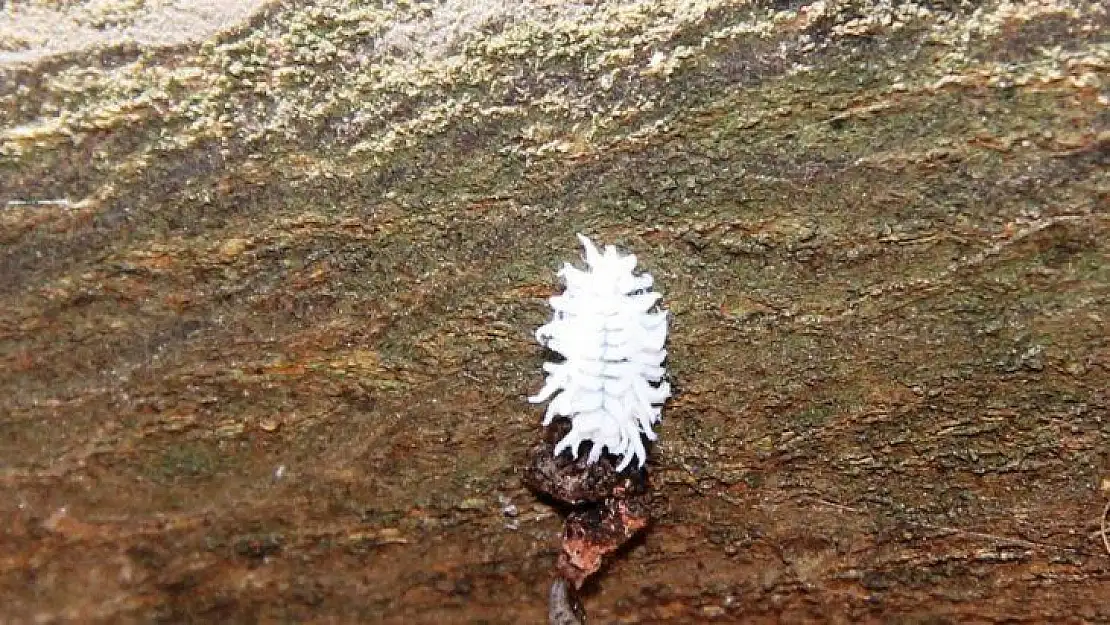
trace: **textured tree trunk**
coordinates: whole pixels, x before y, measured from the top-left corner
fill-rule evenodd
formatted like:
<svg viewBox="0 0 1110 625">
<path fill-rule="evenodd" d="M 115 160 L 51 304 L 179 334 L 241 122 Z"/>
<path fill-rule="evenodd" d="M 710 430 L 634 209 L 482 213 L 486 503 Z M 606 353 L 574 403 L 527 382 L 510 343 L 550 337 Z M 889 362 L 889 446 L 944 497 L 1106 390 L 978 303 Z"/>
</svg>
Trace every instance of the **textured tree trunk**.
<svg viewBox="0 0 1110 625">
<path fill-rule="evenodd" d="M 244 622 L 525 623 L 545 620 L 563 519 L 519 482 L 543 412 L 524 401 L 544 383 L 532 331 L 545 320 L 559 262 L 577 255 L 576 231 L 637 254 L 673 311 L 667 367 L 674 390 L 650 455 L 653 524 L 587 583 L 581 595 L 592 622 L 1097 622 L 1110 620 L 1110 558 L 1099 530 L 1110 487 L 1110 316 L 1109 19 L 1103 2 L 571 2 L 312 3 L 14 2 L 0 12 L 0 513 L 0 622 Z"/>
</svg>

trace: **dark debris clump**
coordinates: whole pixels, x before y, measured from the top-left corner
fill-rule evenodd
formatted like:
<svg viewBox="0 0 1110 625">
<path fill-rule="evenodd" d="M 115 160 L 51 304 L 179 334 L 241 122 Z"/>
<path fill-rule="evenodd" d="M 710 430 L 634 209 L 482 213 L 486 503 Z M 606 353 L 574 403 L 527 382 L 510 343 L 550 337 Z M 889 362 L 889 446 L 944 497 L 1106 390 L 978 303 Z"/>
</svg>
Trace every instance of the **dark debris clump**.
<svg viewBox="0 0 1110 625">
<path fill-rule="evenodd" d="M 569 419 L 559 419 L 545 430 L 544 440 L 531 449 L 527 465 L 522 474 L 523 483 L 536 493 L 549 498 L 568 510 L 564 525 L 562 545 L 557 567 L 559 577 L 552 589 L 551 614 L 570 614 L 568 606 L 577 601 L 574 591 L 580 589 L 588 577 L 600 570 L 605 556 L 616 551 L 647 526 L 650 519 L 650 486 L 646 467 L 629 467 L 619 472 L 614 468 L 619 459 L 604 453 L 596 463 L 587 463 L 589 443 L 585 443 L 576 460 L 566 451 L 556 457 L 554 450 L 557 443 L 570 429 Z"/>
</svg>

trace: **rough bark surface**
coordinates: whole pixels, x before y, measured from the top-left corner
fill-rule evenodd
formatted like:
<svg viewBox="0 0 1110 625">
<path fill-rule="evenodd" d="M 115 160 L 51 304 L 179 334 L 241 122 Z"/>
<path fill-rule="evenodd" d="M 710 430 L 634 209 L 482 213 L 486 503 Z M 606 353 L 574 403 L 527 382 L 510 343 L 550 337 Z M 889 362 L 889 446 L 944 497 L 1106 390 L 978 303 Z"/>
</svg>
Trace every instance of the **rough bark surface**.
<svg viewBox="0 0 1110 625">
<path fill-rule="evenodd" d="M 517 476 L 541 433 L 539 408 L 523 401 L 543 383 L 532 331 L 544 321 L 558 263 L 577 254 L 576 231 L 637 253 L 674 311 L 668 367 L 675 386 L 651 458 L 653 526 L 585 589 L 590 622 L 1108 622 L 1110 563 L 1098 526 L 1110 489 L 1110 213 L 1110 20 L 1103 2 L 708 1 L 269 3 L 227 28 L 162 39 L 136 36 L 141 16 L 181 2 L 14 2 L 0 13 L 0 557 L 0 622 L 246 622 L 543 623 L 562 519 L 523 486 Z M 53 49 L 19 24 L 30 9 L 59 11 L 105 40 Z"/>
</svg>

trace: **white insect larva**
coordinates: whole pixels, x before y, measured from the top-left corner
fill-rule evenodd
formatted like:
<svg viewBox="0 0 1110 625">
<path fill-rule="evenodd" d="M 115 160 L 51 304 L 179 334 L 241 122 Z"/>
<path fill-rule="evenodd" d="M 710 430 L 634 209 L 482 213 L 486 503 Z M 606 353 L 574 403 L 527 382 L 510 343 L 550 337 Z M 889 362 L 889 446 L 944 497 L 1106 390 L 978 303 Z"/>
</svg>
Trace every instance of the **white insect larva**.
<svg viewBox="0 0 1110 625">
<path fill-rule="evenodd" d="M 653 279 L 649 273 L 634 275 L 636 255 L 621 255 L 612 244 L 601 253 L 586 236 L 577 235 L 585 250 L 586 270 L 581 270 L 566 262 L 558 273 L 566 285 L 565 292 L 549 299 L 553 312 L 551 320 L 535 331 L 538 342 L 565 357 L 562 362 L 543 364 L 547 377 L 544 387 L 528 401 L 538 403 L 550 400 L 543 423 L 547 427 L 557 415 L 571 418 L 571 431 L 555 446 L 555 455 L 568 448 L 576 459 L 579 445 L 587 440 L 593 444 L 587 462 L 596 462 L 606 448 L 610 454 L 624 456 L 617 468 L 618 472 L 633 463 L 642 467 L 647 455 L 641 435 L 655 441 L 657 437 L 652 428 L 661 419 L 661 405 L 670 395 L 670 385 L 663 381 L 668 311 L 656 310 L 662 294 L 652 291 Z"/>
</svg>

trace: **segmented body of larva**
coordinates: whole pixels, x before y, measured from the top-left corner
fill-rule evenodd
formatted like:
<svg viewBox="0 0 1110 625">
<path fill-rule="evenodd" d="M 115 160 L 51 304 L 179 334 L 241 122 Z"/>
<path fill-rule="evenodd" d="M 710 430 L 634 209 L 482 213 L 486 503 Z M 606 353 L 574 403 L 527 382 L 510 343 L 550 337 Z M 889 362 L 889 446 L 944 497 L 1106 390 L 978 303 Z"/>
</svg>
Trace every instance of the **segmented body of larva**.
<svg viewBox="0 0 1110 625">
<path fill-rule="evenodd" d="M 611 244 L 601 253 L 587 237 L 577 235 L 585 250 L 586 270 L 582 270 L 566 262 L 558 273 L 566 285 L 565 292 L 551 298 L 552 319 L 536 331 L 537 341 L 563 356 L 563 362 L 543 364 L 547 376 L 545 386 L 528 401 L 538 403 L 550 400 L 543 424 L 548 425 L 559 415 L 572 419 L 571 431 L 555 446 L 556 455 L 567 448 L 575 458 L 580 444 L 588 440 L 593 444 L 587 461 L 596 462 L 604 451 L 624 457 L 616 469 L 622 470 L 633 463 L 641 467 L 648 457 L 640 435 L 654 441 L 657 437 L 652 428 L 661 418 L 661 405 L 670 395 L 670 385 L 663 381 L 668 312 L 659 309 L 660 293 L 652 291 L 653 279 L 650 274 L 633 275 L 637 260 L 635 255 L 622 255 Z"/>
</svg>

